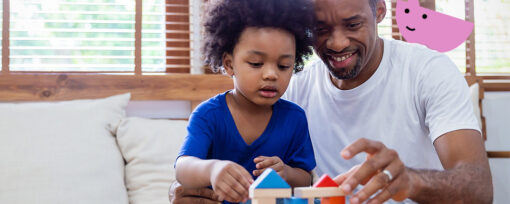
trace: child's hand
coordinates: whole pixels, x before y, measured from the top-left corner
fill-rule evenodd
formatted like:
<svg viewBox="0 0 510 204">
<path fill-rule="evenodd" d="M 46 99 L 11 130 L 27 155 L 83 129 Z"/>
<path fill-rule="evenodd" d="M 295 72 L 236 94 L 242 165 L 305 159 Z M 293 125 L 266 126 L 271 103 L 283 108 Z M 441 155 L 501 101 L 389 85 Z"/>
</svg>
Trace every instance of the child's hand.
<svg viewBox="0 0 510 204">
<path fill-rule="evenodd" d="M 237 203 L 240 202 L 247 202 L 249 195 L 249 188 L 253 181 L 252 177 L 249 173 L 245 168 L 233 162 L 229 161 L 219 161 L 214 164 L 211 173 L 211 184 L 215 192 L 218 196 L 220 200 L 224 200 Z"/>
<path fill-rule="evenodd" d="M 283 162 L 279 157 L 275 156 L 271 157 L 260 156 L 254 159 L 254 160 L 257 170 L 254 170 L 253 173 L 254 176 L 258 176 L 262 174 L 264 170 L 268 168 L 272 168 L 275 171 L 285 180 L 287 180 L 286 175 L 286 173 L 287 165 L 283 163 Z"/>
</svg>

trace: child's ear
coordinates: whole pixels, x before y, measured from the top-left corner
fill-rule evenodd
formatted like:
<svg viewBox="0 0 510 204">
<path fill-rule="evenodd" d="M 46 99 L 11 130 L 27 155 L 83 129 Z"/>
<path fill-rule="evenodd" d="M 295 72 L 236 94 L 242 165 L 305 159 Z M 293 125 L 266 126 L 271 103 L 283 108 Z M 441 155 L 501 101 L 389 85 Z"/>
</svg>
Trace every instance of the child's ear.
<svg viewBox="0 0 510 204">
<path fill-rule="evenodd" d="M 233 56 L 230 54 L 225 52 L 222 57 L 222 63 L 226 73 L 231 77 L 235 76 L 234 75 L 233 66 L 232 67 L 233 60 Z"/>
</svg>

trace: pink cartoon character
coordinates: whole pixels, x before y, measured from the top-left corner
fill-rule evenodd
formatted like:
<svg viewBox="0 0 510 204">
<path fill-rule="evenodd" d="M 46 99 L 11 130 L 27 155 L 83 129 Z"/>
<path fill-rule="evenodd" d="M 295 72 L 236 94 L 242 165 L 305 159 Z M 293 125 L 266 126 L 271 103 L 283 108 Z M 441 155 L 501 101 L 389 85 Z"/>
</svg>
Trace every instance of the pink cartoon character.
<svg viewBox="0 0 510 204">
<path fill-rule="evenodd" d="M 418 0 L 409 0 L 406 2 L 401 0 L 397 0 L 396 13 L 396 20 L 399 30 L 407 42 L 418 43 L 425 45 L 431 49 L 441 52 L 447 52 L 457 47 L 467 39 L 473 30 L 473 23 L 437 12 L 426 8 L 420 7 Z"/>
</svg>

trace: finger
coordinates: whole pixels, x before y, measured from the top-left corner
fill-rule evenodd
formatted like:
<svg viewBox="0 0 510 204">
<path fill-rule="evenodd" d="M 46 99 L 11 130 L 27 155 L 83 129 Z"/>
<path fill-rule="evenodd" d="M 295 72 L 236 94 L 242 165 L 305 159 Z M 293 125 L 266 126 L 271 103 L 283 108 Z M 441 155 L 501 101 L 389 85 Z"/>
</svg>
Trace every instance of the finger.
<svg viewBox="0 0 510 204">
<path fill-rule="evenodd" d="M 228 194 L 236 200 L 242 200 L 246 198 L 248 198 L 248 193 L 249 185 L 245 186 L 242 185 L 237 178 L 243 179 L 242 177 L 238 176 L 239 170 L 233 170 L 233 172 L 229 172 L 228 176 L 226 177 L 225 178 L 225 182 L 229 185 L 225 188 L 223 188 Z M 251 177 L 249 174 L 247 175 Z M 247 170 L 242 169 L 245 171 Z"/>
<path fill-rule="evenodd" d="M 268 158 L 270 157 L 263 156 L 259 156 L 254 159 L 254 163 L 258 163 L 262 161 L 267 159 Z"/>
<path fill-rule="evenodd" d="M 406 181 L 399 179 L 401 177 L 397 178 L 392 182 L 385 188 L 376 196 L 369 200 L 367 203 L 383 203 L 388 200 L 395 196 L 395 195 L 400 194 L 399 192 L 402 187 L 401 187 Z M 397 199 L 401 201 L 405 199 L 405 197 L 401 198 L 403 199 Z"/>
<path fill-rule="evenodd" d="M 218 197 L 218 195 L 216 195 L 212 189 L 208 188 L 194 188 L 190 189 L 184 189 L 182 197 L 187 196 L 199 197 L 217 201 L 220 201 Z"/>
<path fill-rule="evenodd" d="M 277 172 L 277 173 L 281 173 L 281 172 L 284 168 L 284 166 L 283 162 L 278 162 L 266 168 L 270 168 Z"/>
<path fill-rule="evenodd" d="M 238 168 L 233 169 L 233 171 L 231 174 L 236 181 L 237 181 L 243 186 L 247 189 L 250 187 L 253 182 L 254 182 L 252 177 L 248 171 L 243 167 L 242 166 L 238 166 Z"/>
<path fill-rule="evenodd" d="M 395 151 L 384 148 L 383 150 L 364 162 L 362 164 L 356 172 L 346 179 L 341 187 L 346 193 L 350 192 L 358 185 L 366 182 L 369 180 L 379 172 L 379 171 L 387 167 L 393 160 L 398 159 L 398 155 Z"/>
<path fill-rule="evenodd" d="M 341 156 L 345 159 L 350 159 L 356 155 L 357 154 L 363 152 L 365 152 L 369 154 L 374 154 L 380 150 L 381 149 L 385 147 L 381 142 L 370 140 L 363 138 L 361 138 L 356 141 L 343 149 L 341 152 Z"/>
<path fill-rule="evenodd" d="M 279 160 L 274 158 L 270 158 L 268 157 L 266 158 L 265 158 L 261 160 L 258 161 L 260 162 L 256 162 L 256 168 L 258 169 L 262 169 L 267 168 L 274 165 L 279 162 Z"/>
<path fill-rule="evenodd" d="M 358 169 L 359 169 L 360 165 L 355 165 L 355 166 L 350 169 L 350 170 L 345 173 L 341 174 L 337 176 L 332 180 L 336 181 L 334 182 L 340 185 L 350 176 Z"/>
<path fill-rule="evenodd" d="M 226 185 L 219 185 L 215 190 L 215 191 L 219 196 L 222 201 L 235 202 L 241 202 L 237 200 L 240 200 L 241 196 L 236 193 L 238 192 L 236 192 L 230 188 L 228 184 Z"/>
<path fill-rule="evenodd" d="M 367 185 L 366 185 L 357 193 L 351 198 L 353 204 L 360 203 L 364 202 L 365 201 L 380 190 L 388 186 L 391 181 L 388 175 L 387 175 L 381 171 L 381 172 L 374 176 Z M 399 178 L 397 177 L 400 175 L 401 169 L 399 168 L 403 168 L 403 164 L 401 164 L 400 160 L 396 160 L 386 167 L 385 170 L 389 171 L 393 178 L 394 179 Z"/>
</svg>

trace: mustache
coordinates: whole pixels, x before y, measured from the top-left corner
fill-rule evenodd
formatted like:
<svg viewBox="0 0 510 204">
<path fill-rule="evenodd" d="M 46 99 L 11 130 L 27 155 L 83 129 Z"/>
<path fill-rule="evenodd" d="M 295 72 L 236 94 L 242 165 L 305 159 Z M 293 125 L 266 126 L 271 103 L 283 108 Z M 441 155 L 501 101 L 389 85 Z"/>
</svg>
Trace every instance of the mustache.
<svg viewBox="0 0 510 204">
<path fill-rule="evenodd" d="M 345 49 L 341 51 L 337 51 L 329 49 L 326 50 L 326 53 L 329 54 L 338 54 L 349 53 L 353 53 L 357 51 L 357 49 L 355 48 L 345 48 Z"/>
</svg>

